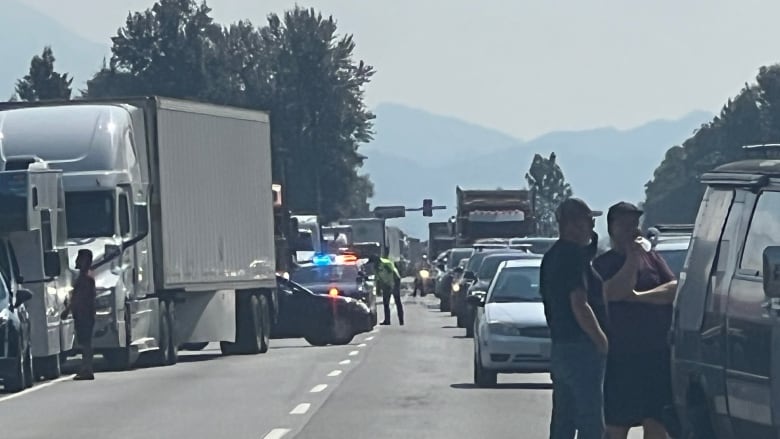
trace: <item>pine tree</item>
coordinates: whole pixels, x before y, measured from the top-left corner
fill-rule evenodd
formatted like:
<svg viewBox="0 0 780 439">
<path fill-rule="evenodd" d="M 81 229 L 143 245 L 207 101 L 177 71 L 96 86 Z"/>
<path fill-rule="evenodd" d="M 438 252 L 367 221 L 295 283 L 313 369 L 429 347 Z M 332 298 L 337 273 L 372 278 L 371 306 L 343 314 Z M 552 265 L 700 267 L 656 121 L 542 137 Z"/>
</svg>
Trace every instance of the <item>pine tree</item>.
<svg viewBox="0 0 780 439">
<path fill-rule="evenodd" d="M 50 46 L 45 47 L 41 56 L 34 56 L 31 61 L 29 72 L 23 79 L 17 81 L 16 90 L 16 94 L 19 100 L 28 101 L 32 101 L 62 99 L 66 100 L 70 99 L 72 91 L 71 86 L 73 80 L 67 73 L 63 74 L 58 73 L 54 68 L 55 57 Z"/>
<path fill-rule="evenodd" d="M 537 223 L 537 231 L 540 236 L 556 236 L 558 232 L 558 226 L 555 217 L 555 211 L 558 205 L 565 199 L 572 196 L 572 188 L 566 181 L 562 170 L 556 162 L 556 156 L 554 152 L 547 159 L 539 154 L 535 155 L 529 170 L 525 177 L 529 187 L 534 192 Z"/>
</svg>

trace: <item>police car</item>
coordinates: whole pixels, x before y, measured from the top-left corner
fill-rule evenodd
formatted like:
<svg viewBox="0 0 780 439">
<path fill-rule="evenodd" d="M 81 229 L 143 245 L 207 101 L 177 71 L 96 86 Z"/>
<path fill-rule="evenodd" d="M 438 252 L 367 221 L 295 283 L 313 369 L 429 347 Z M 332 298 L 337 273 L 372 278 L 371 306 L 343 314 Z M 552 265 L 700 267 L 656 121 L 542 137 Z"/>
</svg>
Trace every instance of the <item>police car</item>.
<svg viewBox="0 0 780 439">
<path fill-rule="evenodd" d="M 297 269 L 290 274 L 290 280 L 310 290 L 316 294 L 323 295 L 353 298 L 361 301 L 366 304 L 371 313 L 371 321 L 374 326 L 377 321 L 377 307 L 374 286 L 370 278 L 363 273 L 361 261 L 356 254 L 348 253 L 342 254 L 317 254 L 312 258 L 310 263 L 300 265 Z"/>
</svg>

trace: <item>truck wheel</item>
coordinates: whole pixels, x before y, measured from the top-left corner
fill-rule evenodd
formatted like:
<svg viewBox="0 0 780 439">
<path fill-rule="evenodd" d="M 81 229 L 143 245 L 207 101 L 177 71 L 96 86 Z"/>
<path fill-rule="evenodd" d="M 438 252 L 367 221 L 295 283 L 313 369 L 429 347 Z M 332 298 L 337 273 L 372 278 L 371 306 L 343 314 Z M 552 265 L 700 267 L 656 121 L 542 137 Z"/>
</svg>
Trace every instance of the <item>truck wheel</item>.
<svg viewBox="0 0 780 439">
<path fill-rule="evenodd" d="M 168 359 L 169 353 L 170 333 L 169 320 L 167 316 L 167 304 L 161 301 L 159 304 L 159 330 L 158 349 L 149 353 L 152 366 L 165 366 L 170 364 Z"/>
<path fill-rule="evenodd" d="M 24 384 L 25 388 L 31 388 L 34 384 L 35 378 L 33 368 L 33 359 L 29 342 L 25 352 L 24 361 Z"/>
<path fill-rule="evenodd" d="M 11 393 L 15 393 L 24 390 L 26 382 L 25 371 L 26 371 L 25 366 L 24 354 L 20 351 L 15 362 L 14 369 L 3 381 L 4 391 Z M 22 343 L 21 335 L 19 337 L 17 346 L 21 347 Z"/>
<path fill-rule="evenodd" d="M 60 355 L 56 354 L 45 357 L 34 358 L 33 363 L 36 378 L 37 376 L 47 380 L 55 379 L 61 376 L 61 368 Z"/>
<path fill-rule="evenodd" d="M 259 353 L 266 353 L 268 350 L 270 345 L 271 323 L 271 319 L 270 310 L 267 297 L 261 294 L 258 298 L 260 316 L 260 320 L 258 328 L 259 332 L 258 337 L 260 345 Z"/>
<path fill-rule="evenodd" d="M 235 343 L 227 342 L 220 342 L 220 346 L 221 350 L 224 355 L 233 355 L 256 354 L 260 352 L 259 329 L 260 325 L 259 308 L 259 302 L 256 295 L 242 294 L 237 298 L 236 331 L 236 339 Z"/>
<path fill-rule="evenodd" d="M 132 369 L 131 353 L 130 346 L 106 350 L 102 352 L 103 357 L 107 364 L 109 370 L 116 371 L 126 371 Z"/>
<path fill-rule="evenodd" d="M 472 322 L 466 322 L 465 328 L 466 330 L 466 337 L 469 338 L 473 338 L 474 336 L 474 323 Z"/>
<path fill-rule="evenodd" d="M 174 365 L 178 363 L 179 347 L 177 342 L 178 338 L 176 335 L 176 329 L 175 306 L 173 302 L 167 302 L 167 311 L 165 315 L 168 322 L 169 336 L 167 362 L 168 365 Z"/>
</svg>

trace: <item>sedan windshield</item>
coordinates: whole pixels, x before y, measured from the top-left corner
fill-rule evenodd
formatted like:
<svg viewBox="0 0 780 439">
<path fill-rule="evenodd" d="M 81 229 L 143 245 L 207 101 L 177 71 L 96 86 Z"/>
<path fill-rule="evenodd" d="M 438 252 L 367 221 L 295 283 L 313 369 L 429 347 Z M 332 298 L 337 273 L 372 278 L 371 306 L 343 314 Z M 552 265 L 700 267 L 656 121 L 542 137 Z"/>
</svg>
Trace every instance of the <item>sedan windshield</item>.
<svg viewBox="0 0 780 439">
<path fill-rule="evenodd" d="M 662 256 L 669 266 L 674 274 L 679 278 L 679 276 L 683 268 L 685 260 L 687 254 L 687 250 L 659 250 L 658 253 Z"/>
<path fill-rule="evenodd" d="M 114 193 L 110 191 L 91 191 L 89 192 L 74 192 L 66 193 L 66 214 L 68 233 L 68 238 L 74 239 L 104 237 L 110 237 L 115 234 L 114 211 Z"/>
<path fill-rule="evenodd" d="M 505 269 L 500 272 L 490 293 L 489 302 L 542 302 L 539 290 L 539 283 L 540 271 L 539 267 L 514 267 Z"/>
<path fill-rule="evenodd" d="M 320 283 L 340 283 L 357 282 L 358 272 L 357 266 L 353 265 L 328 265 L 326 266 L 314 266 L 301 268 L 295 271 L 291 275 L 291 280 L 302 285 L 308 285 Z"/>
<path fill-rule="evenodd" d="M 488 280 L 492 279 L 501 263 L 505 261 L 526 258 L 526 256 L 506 254 L 507 255 L 494 255 L 485 258 L 480 266 L 476 277 L 481 280 Z"/>
</svg>

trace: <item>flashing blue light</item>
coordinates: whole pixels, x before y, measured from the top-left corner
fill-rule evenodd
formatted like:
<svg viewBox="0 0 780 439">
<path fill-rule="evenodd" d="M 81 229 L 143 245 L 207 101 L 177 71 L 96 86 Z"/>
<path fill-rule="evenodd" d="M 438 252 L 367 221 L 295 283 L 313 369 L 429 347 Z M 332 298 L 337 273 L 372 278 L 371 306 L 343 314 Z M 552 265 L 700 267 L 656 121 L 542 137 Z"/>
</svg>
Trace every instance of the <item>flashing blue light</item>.
<svg viewBox="0 0 780 439">
<path fill-rule="evenodd" d="M 312 256 L 312 263 L 316 265 L 330 265 L 331 263 L 331 259 L 329 255 L 325 254 L 321 254 L 317 255 Z"/>
</svg>

